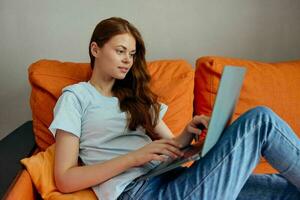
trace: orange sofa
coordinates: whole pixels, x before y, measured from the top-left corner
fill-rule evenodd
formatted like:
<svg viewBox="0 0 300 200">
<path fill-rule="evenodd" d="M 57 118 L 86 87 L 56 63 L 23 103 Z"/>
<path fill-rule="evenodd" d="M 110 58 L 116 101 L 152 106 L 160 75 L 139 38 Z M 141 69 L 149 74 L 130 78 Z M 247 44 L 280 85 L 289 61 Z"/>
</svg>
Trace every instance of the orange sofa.
<svg viewBox="0 0 300 200">
<path fill-rule="evenodd" d="M 300 60 L 287 62 L 267 63 L 245 60 L 210 56 L 199 58 L 194 68 L 184 60 L 165 60 L 149 62 L 148 68 L 152 78 L 150 86 L 155 93 L 159 95 L 159 100 L 167 104 L 169 108 L 164 120 L 173 132 L 177 134 L 182 130 L 187 122 L 191 120 L 193 114 L 203 114 L 210 115 L 211 113 L 222 70 L 225 65 L 244 66 L 247 70 L 239 101 L 234 114 L 233 120 L 250 108 L 260 105 L 264 105 L 271 108 L 290 124 L 290 125 L 300 137 L 300 120 L 296 117 L 300 117 Z M 29 66 L 29 79 L 32 89 L 30 100 L 33 120 L 26 123 L 1 141 L 1 145 L 7 158 L 15 157 L 5 163 L 1 164 L 1 172 L 6 164 L 9 174 L 2 173 L 6 180 L 6 185 L 1 185 L 3 198 L 16 200 L 21 199 L 97 199 L 91 189 L 84 190 L 69 194 L 62 194 L 56 189 L 53 178 L 53 158 L 55 145 L 53 137 L 47 129 L 53 117 L 52 111 L 56 101 L 61 93 L 61 89 L 67 85 L 88 80 L 91 74 L 88 63 L 77 63 L 41 60 Z M 277 173 L 263 158 L 253 173 Z M 22 165 L 18 160 L 22 159 Z"/>
</svg>

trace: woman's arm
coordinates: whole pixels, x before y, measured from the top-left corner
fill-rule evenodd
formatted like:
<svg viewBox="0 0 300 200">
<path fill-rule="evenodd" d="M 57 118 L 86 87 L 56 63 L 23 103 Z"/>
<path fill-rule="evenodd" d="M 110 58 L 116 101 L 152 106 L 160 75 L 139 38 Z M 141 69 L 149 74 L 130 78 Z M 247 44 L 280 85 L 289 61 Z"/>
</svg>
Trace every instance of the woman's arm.
<svg viewBox="0 0 300 200">
<path fill-rule="evenodd" d="M 179 147 L 184 147 L 190 144 L 193 138 L 193 136 L 194 135 L 190 134 L 184 130 L 181 134 L 175 137 L 171 130 L 168 127 L 164 122 L 163 120 L 160 120 L 156 126 L 154 130 L 161 138 L 172 139 L 173 139 L 181 146 Z"/>
<path fill-rule="evenodd" d="M 56 137 L 55 161 L 54 172 L 56 185 L 61 192 L 67 193 L 76 191 L 90 187 L 103 182 L 107 180 L 116 175 L 117 175 L 134 166 L 135 164 L 133 157 L 126 155 L 115 158 L 100 164 L 91 165 L 87 166 L 78 166 L 79 140 L 79 138 L 70 133 L 66 132 L 62 130 L 57 130 Z"/>
<path fill-rule="evenodd" d="M 129 153 L 98 164 L 86 166 L 78 166 L 79 142 L 79 138 L 70 133 L 61 130 L 57 130 L 56 137 L 55 163 L 54 170 L 55 180 L 57 188 L 62 192 L 67 193 L 76 191 L 90 187 L 101 183 L 133 167 L 142 165 L 152 160 L 164 161 L 166 159 L 165 155 L 175 158 L 183 155 L 178 149 L 179 147 L 176 142 L 170 139 L 163 139 L 155 141 L 135 151 Z"/>
<path fill-rule="evenodd" d="M 194 137 L 194 134 L 200 135 L 201 134 L 201 130 L 198 128 L 197 127 L 198 124 L 203 124 L 207 129 L 210 118 L 206 116 L 202 115 L 197 115 L 195 116 L 194 116 L 191 122 L 187 124 L 185 128 L 182 132 L 182 133 L 175 137 L 174 135 L 164 122 L 163 120 L 160 120 L 156 126 L 154 130 L 160 137 L 165 138 L 171 139 L 172 138 L 178 143 L 179 143 L 181 147 L 185 147 L 185 146 L 189 145 Z"/>
</svg>

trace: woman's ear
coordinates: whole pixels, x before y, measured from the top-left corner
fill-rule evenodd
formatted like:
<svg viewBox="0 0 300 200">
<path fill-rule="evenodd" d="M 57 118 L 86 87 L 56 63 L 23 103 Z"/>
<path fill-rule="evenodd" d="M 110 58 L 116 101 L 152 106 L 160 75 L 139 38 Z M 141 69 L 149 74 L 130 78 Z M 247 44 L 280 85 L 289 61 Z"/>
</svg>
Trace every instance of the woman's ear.
<svg viewBox="0 0 300 200">
<path fill-rule="evenodd" d="M 99 52 L 99 48 L 96 42 L 92 42 L 90 46 L 92 55 L 95 57 L 98 57 Z"/>
</svg>

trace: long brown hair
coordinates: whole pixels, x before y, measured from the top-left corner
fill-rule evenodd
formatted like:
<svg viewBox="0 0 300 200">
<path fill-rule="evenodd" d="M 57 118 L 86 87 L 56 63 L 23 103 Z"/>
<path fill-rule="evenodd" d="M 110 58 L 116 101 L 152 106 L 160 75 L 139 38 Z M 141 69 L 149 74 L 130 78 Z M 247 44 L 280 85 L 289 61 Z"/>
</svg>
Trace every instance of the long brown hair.
<svg viewBox="0 0 300 200">
<path fill-rule="evenodd" d="M 134 57 L 133 65 L 123 80 L 116 79 L 116 80 L 112 89 L 113 94 L 119 99 L 120 108 L 122 111 L 127 113 L 127 125 L 130 130 L 134 130 L 141 125 L 146 130 L 146 134 L 150 136 L 153 139 L 159 139 L 158 135 L 154 132 L 154 128 L 157 124 L 159 116 L 160 106 L 158 102 L 157 97 L 150 89 L 149 84 L 151 78 L 147 69 L 145 57 L 145 51 L 146 53 L 144 42 L 141 35 L 137 29 L 125 19 L 114 17 L 101 21 L 95 28 L 90 41 L 89 48 L 89 53 L 91 61 L 91 68 L 94 69 L 95 59 L 91 52 L 91 43 L 95 41 L 100 48 L 114 36 L 121 34 L 128 33 L 134 37 L 136 41 L 136 53 Z"/>
</svg>

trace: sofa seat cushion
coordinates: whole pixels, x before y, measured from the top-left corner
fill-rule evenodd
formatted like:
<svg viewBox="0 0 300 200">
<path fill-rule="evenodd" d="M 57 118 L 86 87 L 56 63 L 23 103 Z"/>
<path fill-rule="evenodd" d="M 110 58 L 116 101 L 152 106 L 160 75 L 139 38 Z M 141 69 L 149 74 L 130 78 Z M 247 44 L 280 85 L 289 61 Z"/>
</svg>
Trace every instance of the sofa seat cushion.
<svg viewBox="0 0 300 200">
<path fill-rule="evenodd" d="M 268 106 L 288 123 L 293 129 L 298 136 L 300 136 L 300 125 L 299 121 L 300 111 L 300 60 L 296 61 L 271 63 L 260 62 L 240 59 L 217 57 L 212 56 L 199 58 L 196 63 L 194 102 L 194 110 L 195 114 L 202 114 L 211 115 L 212 110 L 218 87 L 222 71 L 225 65 L 240 66 L 246 67 L 247 71 L 240 95 L 239 101 L 234 113 L 233 120 L 249 109 L 261 105 Z M 268 165 L 263 159 L 255 172 L 261 173 L 268 172 L 277 172 Z"/>
<path fill-rule="evenodd" d="M 28 70 L 29 74 L 29 78 L 32 88 L 30 103 L 32 111 L 34 133 L 36 142 L 40 149 L 44 150 L 50 145 L 54 143 L 54 139 L 48 128 L 53 118 L 53 109 L 57 100 L 61 94 L 62 90 L 65 86 L 73 84 L 82 81 L 88 81 L 91 75 L 91 70 L 88 63 L 82 63 L 62 62 L 54 60 L 40 60 L 30 66 Z M 163 119 L 174 134 L 181 132 L 187 123 L 192 119 L 193 107 L 194 70 L 190 64 L 183 60 L 161 60 L 147 63 L 148 69 L 152 79 L 150 83 L 151 88 L 159 97 L 159 101 L 168 105 L 168 110 Z"/>
</svg>

